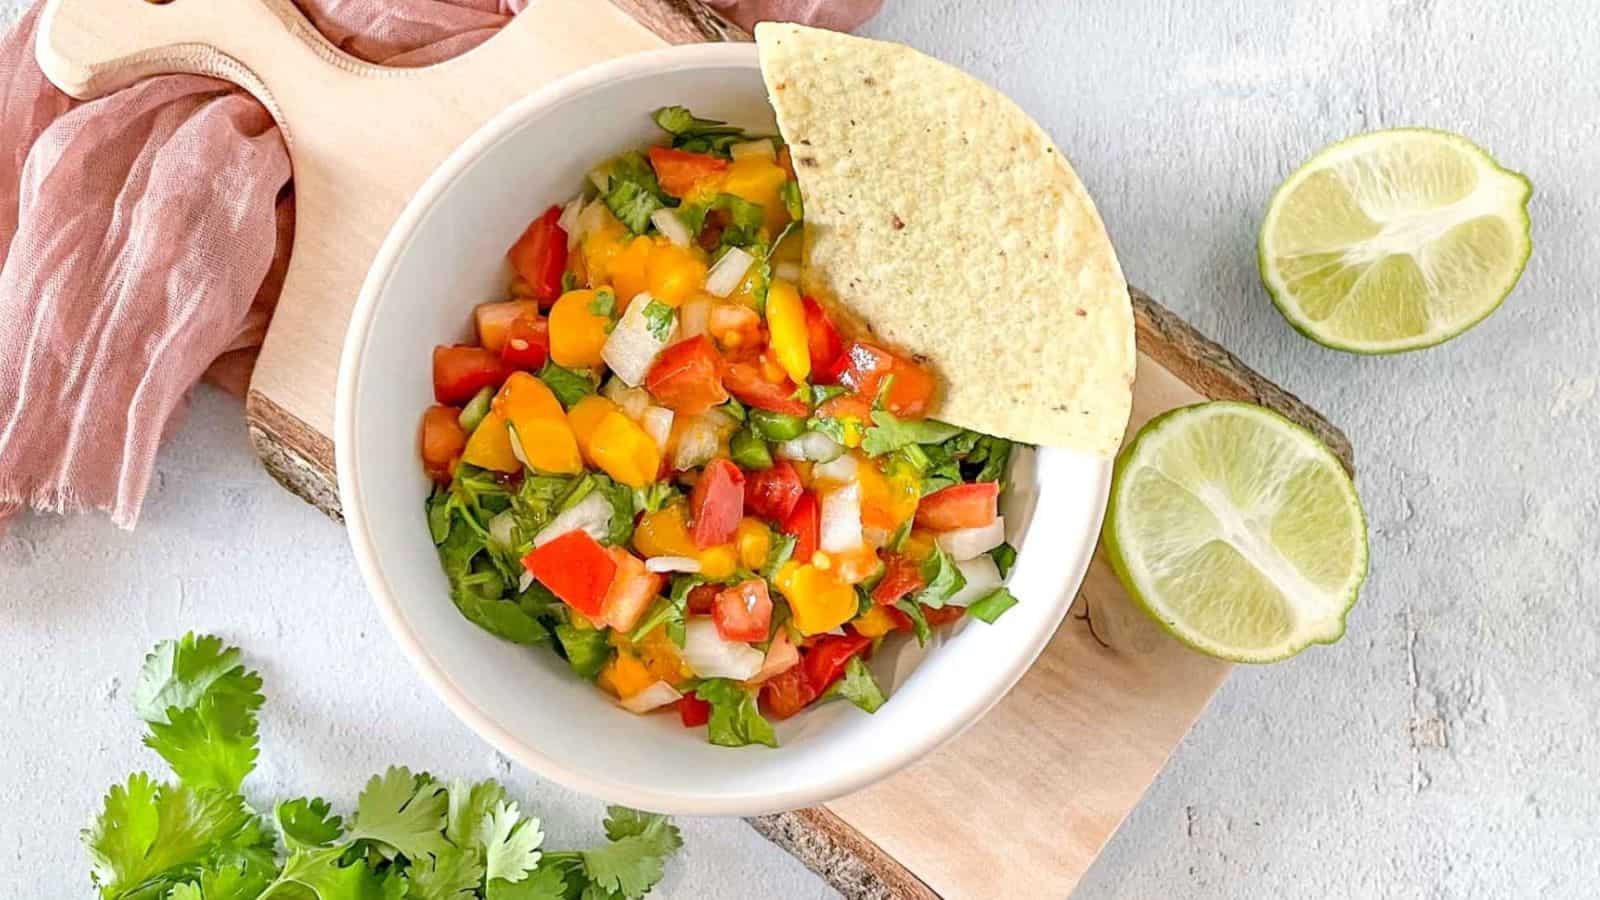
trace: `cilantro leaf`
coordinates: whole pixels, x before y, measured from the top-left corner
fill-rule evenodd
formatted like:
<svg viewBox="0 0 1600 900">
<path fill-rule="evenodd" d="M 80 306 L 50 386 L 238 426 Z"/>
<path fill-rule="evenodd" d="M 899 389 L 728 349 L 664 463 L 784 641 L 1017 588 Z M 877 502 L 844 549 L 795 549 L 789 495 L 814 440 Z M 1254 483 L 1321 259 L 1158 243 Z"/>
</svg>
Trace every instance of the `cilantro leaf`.
<svg viewBox="0 0 1600 900">
<path fill-rule="evenodd" d="M 593 679 L 610 659 L 612 649 L 609 644 L 604 630 L 578 627 L 564 623 L 557 626 L 555 630 L 559 648 L 575 673 L 586 679 Z"/>
<path fill-rule="evenodd" d="M 614 806 L 608 808 L 609 815 L 604 824 L 610 844 L 584 851 L 582 855 L 584 868 L 589 878 L 602 890 L 620 894 L 630 900 L 644 896 L 662 877 L 665 860 L 683 845 L 679 832 L 665 817 Z"/>
<path fill-rule="evenodd" d="M 910 599 L 902 599 L 894 604 L 897 609 L 904 613 L 912 620 L 915 637 L 920 645 L 925 645 L 931 634 L 931 630 L 921 606 Z"/>
<path fill-rule="evenodd" d="M 504 797 L 504 787 L 492 780 L 484 780 L 469 786 L 463 779 L 453 780 L 448 790 L 445 836 L 454 845 L 461 848 L 483 852 L 487 841 L 485 826 L 490 812 Z"/>
<path fill-rule="evenodd" d="M 279 803 L 275 809 L 275 818 L 286 845 L 291 849 L 311 849 L 325 847 L 337 841 L 344 834 L 344 825 L 340 816 L 332 815 L 330 803 L 321 798 L 300 798 Z"/>
<path fill-rule="evenodd" d="M 172 883 L 191 879 L 196 868 L 222 846 L 240 849 L 270 847 L 270 840 L 239 795 L 210 789 L 157 783 L 144 773 L 134 773 L 126 783 L 113 786 L 104 799 L 101 812 L 81 836 L 91 858 L 91 877 L 105 898 L 118 897 L 134 887 L 165 879 Z"/>
<path fill-rule="evenodd" d="M 1008 543 L 1003 543 L 988 551 L 994 562 L 1002 578 L 1008 577 L 1016 559 L 1016 550 Z"/>
<path fill-rule="evenodd" d="M 616 309 L 616 296 L 609 288 L 601 288 L 596 293 L 594 298 L 590 302 L 588 310 L 591 315 L 609 317 L 615 315 Z"/>
<path fill-rule="evenodd" d="M 644 234 L 650 226 L 650 217 L 652 213 L 666 205 L 666 198 L 652 169 L 640 151 L 629 151 L 612 161 L 608 181 L 603 200 L 612 213 L 634 234 Z"/>
<path fill-rule="evenodd" d="M 456 848 L 448 848 L 445 852 L 413 861 L 406 871 L 406 900 L 475 900 L 477 889 L 483 881 L 486 873 L 473 853 Z"/>
<path fill-rule="evenodd" d="M 971 480 L 978 482 L 1003 481 L 1014 444 L 1007 440 L 985 435 L 978 438 L 966 461 L 970 463 L 981 463 L 981 466 Z"/>
<path fill-rule="evenodd" d="M 965 578 L 950 556 L 941 548 L 936 546 L 932 555 L 922 563 L 921 574 L 927 586 L 913 599 L 919 604 L 935 609 L 943 607 L 948 599 L 965 587 Z"/>
<path fill-rule="evenodd" d="M 258 900 L 276 875 L 276 863 L 266 850 L 250 854 L 219 854 L 222 858 L 215 860 L 202 871 L 198 881 L 175 886 L 168 900 L 181 900 L 186 897 L 196 900 Z"/>
<path fill-rule="evenodd" d="M 840 420 L 835 418 L 822 416 L 813 416 L 805 422 L 806 430 L 824 434 L 836 443 L 841 445 L 845 445 L 845 424 Z"/>
<path fill-rule="evenodd" d="M 673 327 L 675 314 L 673 308 L 652 298 L 648 302 L 642 311 L 642 315 L 652 336 L 659 342 L 666 342 L 671 334 Z"/>
<path fill-rule="evenodd" d="M 784 534 L 777 537 L 769 550 L 767 559 L 763 565 L 760 573 L 765 580 L 772 581 L 775 577 L 778 569 L 792 558 L 797 542 L 796 535 Z"/>
<path fill-rule="evenodd" d="M 704 133 L 710 130 L 730 130 L 735 133 L 741 130 L 719 120 L 699 118 L 686 108 L 680 105 L 661 107 L 653 112 L 652 118 L 659 127 L 673 135 L 680 135 L 697 132 Z"/>
<path fill-rule="evenodd" d="M 439 853 L 449 846 L 441 833 L 445 825 L 447 802 L 443 786 L 425 774 L 414 775 L 408 768 L 391 766 L 382 776 L 372 776 L 358 799 L 356 815 L 352 818 L 349 841 L 369 840 L 413 860 L 426 854 Z"/>
<path fill-rule="evenodd" d="M 720 193 L 710 198 L 679 207 L 680 216 L 691 233 L 699 233 L 713 212 L 721 213 L 719 220 L 724 223 L 718 247 L 737 246 L 748 249 L 762 244 L 761 233 L 765 220 L 765 211 L 762 205 L 753 203 L 733 194 Z M 766 246 L 759 246 L 759 252 L 753 253 L 758 262 L 768 255 Z"/>
<path fill-rule="evenodd" d="M 256 712 L 264 701 L 259 674 L 245 670 L 239 649 L 226 646 L 219 637 L 189 633 L 177 641 L 162 641 L 145 659 L 134 694 L 135 709 L 151 728 L 143 742 L 167 761 L 181 782 L 192 787 L 211 787 L 235 793 L 246 776 L 253 770 L 257 756 L 258 730 Z"/>
<path fill-rule="evenodd" d="M 565 409 L 569 409 L 586 396 L 595 392 L 594 380 L 586 370 L 567 369 L 548 360 L 538 376 L 552 392 Z"/>
<path fill-rule="evenodd" d="M 700 683 L 695 690 L 697 696 L 711 705 L 708 733 L 710 744 L 735 747 L 758 743 L 771 747 L 778 747 L 776 736 L 771 724 L 760 715 L 754 695 L 736 682 L 725 679 L 709 679 Z"/>
<path fill-rule="evenodd" d="M 822 699 L 838 696 L 848 700 L 859 708 L 868 713 L 872 713 L 882 706 L 886 699 L 870 670 L 859 656 L 852 656 L 849 660 L 843 677 L 830 686 L 822 695 Z"/>
<path fill-rule="evenodd" d="M 486 878 L 514 882 L 522 881 L 538 863 L 541 855 L 539 849 L 544 836 L 536 819 L 522 817 L 518 805 L 510 801 L 501 801 L 488 813 L 486 849 Z"/>
<path fill-rule="evenodd" d="M 902 421 L 885 410 L 875 410 L 870 414 L 874 425 L 866 430 L 861 446 L 864 452 L 871 456 L 880 456 L 914 444 L 938 444 L 960 433 L 963 429 L 933 420 L 914 420 Z"/>
<path fill-rule="evenodd" d="M 490 900 L 568 900 L 567 883 L 562 866 L 541 865 L 530 873 L 524 880 L 514 883 L 497 879 L 488 881 L 486 897 Z"/>
<path fill-rule="evenodd" d="M 681 492 L 669 482 L 662 481 L 653 483 L 645 487 L 633 489 L 633 501 L 635 509 L 640 512 L 653 513 L 665 508 L 681 496 Z"/>
<path fill-rule="evenodd" d="M 695 587 L 706 582 L 705 578 L 697 574 L 685 574 L 674 575 L 669 596 L 657 599 L 628 637 L 634 642 L 641 641 L 658 627 L 665 626 L 667 635 L 681 648 L 685 639 L 685 615 L 688 593 Z"/>
<path fill-rule="evenodd" d="M 293 885 L 308 890 L 319 900 L 401 900 L 406 882 L 391 868 L 381 877 L 361 859 L 343 867 L 339 864 L 347 848 L 342 845 L 325 849 L 296 851 L 290 855 L 277 879 L 261 896 L 271 896 L 281 885 Z"/>
<path fill-rule="evenodd" d="M 968 606 L 967 611 L 968 615 L 991 624 L 1009 609 L 1017 604 L 1018 600 L 1006 587 L 1001 586 Z"/>
</svg>

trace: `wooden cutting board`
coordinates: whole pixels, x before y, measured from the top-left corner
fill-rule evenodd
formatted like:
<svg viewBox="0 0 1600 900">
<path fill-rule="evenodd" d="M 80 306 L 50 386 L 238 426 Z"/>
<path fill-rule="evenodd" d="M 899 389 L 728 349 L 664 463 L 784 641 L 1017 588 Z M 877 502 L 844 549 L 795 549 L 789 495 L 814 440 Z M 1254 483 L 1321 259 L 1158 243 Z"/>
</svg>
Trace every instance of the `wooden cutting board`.
<svg viewBox="0 0 1600 900">
<path fill-rule="evenodd" d="M 494 38 L 463 57 L 425 69 L 389 69 L 365 64 L 328 45 L 288 0 L 50 0 L 37 45 L 40 64 L 55 84 L 76 97 L 96 97 L 148 75 L 182 71 L 225 77 L 256 94 L 282 125 L 293 163 L 297 208 L 293 254 L 281 299 L 248 394 L 247 413 L 253 442 L 268 470 L 290 489 L 333 516 L 339 516 L 331 433 L 337 367 L 349 312 L 373 255 L 404 203 L 443 157 L 490 116 L 540 85 L 601 59 L 673 43 L 748 39 L 689 0 L 539 0 Z M 1229 667 L 1186 651 L 1134 612 L 1103 560 L 1096 558 L 1068 621 L 1023 681 L 981 723 L 916 766 L 879 785 L 822 807 L 754 819 L 751 823 L 850 897 L 1061 897 L 1069 893 L 1225 678 Z M 1135 290 L 1139 356 L 1132 428 L 1167 409 L 1207 398 L 1244 399 L 1268 405 L 1313 429 L 1350 465 L 1351 449 L 1343 435 L 1319 416 Z"/>
</svg>

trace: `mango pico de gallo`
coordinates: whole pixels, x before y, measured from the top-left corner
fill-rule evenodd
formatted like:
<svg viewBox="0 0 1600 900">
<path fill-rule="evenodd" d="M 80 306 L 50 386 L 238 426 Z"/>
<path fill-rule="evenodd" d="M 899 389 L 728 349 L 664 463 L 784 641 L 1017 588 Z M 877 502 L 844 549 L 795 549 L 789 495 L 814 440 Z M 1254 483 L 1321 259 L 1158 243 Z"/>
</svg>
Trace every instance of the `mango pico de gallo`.
<svg viewBox="0 0 1600 900">
<path fill-rule="evenodd" d="M 426 511 L 454 602 L 469 621 L 519 644 L 545 644 L 635 714 L 673 708 L 686 727 L 706 727 L 712 744 L 777 746 L 771 722 L 836 696 L 872 713 L 886 700 L 865 661 L 896 631 L 926 642 L 931 630 L 968 616 L 991 622 L 1016 602 L 1003 583 L 1014 558 L 998 508 L 1013 444 L 926 418 L 935 401 L 937 378 L 914 358 L 842 333 L 821 304 L 798 291 L 802 203 L 787 146 L 670 106 L 654 113 L 664 143 L 617 157 L 592 170 L 585 193 L 536 217 L 507 253 L 514 274 L 507 299 L 475 307 L 476 343 L 437 346 L 432 360 L 435 397 L 420 426 L 422 466 L 436 484 Z"/>
</svg>

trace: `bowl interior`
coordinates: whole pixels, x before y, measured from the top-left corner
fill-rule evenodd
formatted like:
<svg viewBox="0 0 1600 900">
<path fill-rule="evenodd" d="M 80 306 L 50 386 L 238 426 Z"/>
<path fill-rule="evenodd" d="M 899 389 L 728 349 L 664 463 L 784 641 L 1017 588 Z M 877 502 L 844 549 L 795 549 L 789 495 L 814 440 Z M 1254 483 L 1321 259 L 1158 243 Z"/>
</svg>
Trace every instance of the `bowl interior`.
<svg viewBox="0 0 1600 900">
<path fill-rule="evenodd" d="M 418 420 L 431 399 L 430 352 L 435 344 L 468 337 L 472 306 L 505 296 L 505 250 L 538 212 L 575 194 L 594 162 L 659 137 L 649 113 L 671 103 L 757 130 L 775 130 L 752 46 L 698 46 L 646 54 L 586 70 L 534 95 L 499 116 L 454 153 L 414 198 L 377 257 L 354 316 L 341 375 L 337 428 L 338 464 L 344 508 L 360 565 L 395 637 L 453 710 L 497 748 L 546 776 L 609 801 L 683 814 L 757 814 L 825 801 L 881 778 L 960 731 L 1003 695 L 1045 645 L 1070 603 L 1093 549 L 1110 475 L 1107 462 L 1057 450 L 1020 453 L 1004 511 L 1019 556 L 1009 584 L 1021 602 L 995 625 L 969 621 L 921 651 L 911 640 L 890 641 L 873 665 L 892 699 L 873 716 L 836 701 L 779 724 L 780 749 L 708 746 L 700 729 L 683 729 L 674 715 L 635 716 L 613 705 L 545 647 L 524 648 L 499 640 L 466 621 L 452 605 L 422 511 L 429 488 L 415 455 Z"/>
</svg>

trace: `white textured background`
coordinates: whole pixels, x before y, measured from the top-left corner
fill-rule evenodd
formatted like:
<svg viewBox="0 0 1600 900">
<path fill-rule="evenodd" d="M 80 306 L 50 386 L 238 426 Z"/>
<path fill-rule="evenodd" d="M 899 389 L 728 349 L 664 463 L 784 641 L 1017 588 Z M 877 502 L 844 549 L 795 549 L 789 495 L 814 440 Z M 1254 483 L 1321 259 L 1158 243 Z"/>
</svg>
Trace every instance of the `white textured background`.
<svg viewBox="0 0 1600 900">
<path fill-rule="evenodd" d="M 1131 279 L 1341 424 L 1354 439 L 1373 539 L 1372 579 L 1343 642 L 1276 667 L 1238 671 L 1087 878 L 1077 897 L 1593 897 L 1600 882 L 1600 565 L 1595 435 L 1600 432 L 1597 201 L 1600 167 L 1600 13 L 1586 0 L 1218 0 L 1202 3 L 1029 0 L 892 0 L 869 33 L 914 44 L 992 81 L 1045 123 L 1095 192 Z M 141 654 L 154 641 L 196 627 L 242 642 L 267 681 L 263 766 L 250 785 L 261 800 L 312 789 L 348 803 L 367 773 L 392 762 L 509 781 L 544 814 L 552 845 L 598 835 L 599 805 L 516 771 L 484 747 L 429 694 L 385 636 L 338 528 L 275 486 L 252 461 L 234 401 L 202 390 L 186 425 L 165 450 L 140 529 L 122 534 L 98 518 L 21 520 L 0 541 L 0 897 L 87 897 L 86 867 L 75 837 L 107 783 L 156 759 L 138 745 L 127 693 Z M 1368 128 L 1415 124 L 1460 130 L 1533 180 L 1534 257 L 1505 308 L 1465 337 L 1425 353 L 1367 360 L 1326 351 L 1293 334 L 1266 300 L 1255 277 L 1253 240 L 1264 202 L 1277 182 L 1321 144 Z M 828 897 L 820 882 L 736 821 L 684 821 L 689 847 L 663 887 L 666 897 Z M 1018 872 L 995 896 L 1026 896 L 1026 872 Z M 0 0 L 3 19 L 20 0 Z"/>
</svg>

